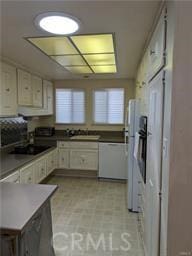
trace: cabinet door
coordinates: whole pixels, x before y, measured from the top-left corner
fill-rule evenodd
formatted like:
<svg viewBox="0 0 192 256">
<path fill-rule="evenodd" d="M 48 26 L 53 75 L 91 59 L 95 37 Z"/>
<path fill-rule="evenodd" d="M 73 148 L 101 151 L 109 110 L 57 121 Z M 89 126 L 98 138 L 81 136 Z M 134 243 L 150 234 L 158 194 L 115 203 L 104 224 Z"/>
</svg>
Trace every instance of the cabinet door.
<svg viewBox="0 0 192 256">
<path fill-rule="evenodd" d="M 16 183 L 20 183 L 20 173 L 21 172 L 17 171 L 7 177 L 1 180 L 0 182 L 5 182 Z"/>
<path fill-rule="evenodd" d="M 40 107 L 38 108 L 42 107 L 43 103 L 43 95 L 42 80 L 41 78 L 34 76 L 32 76 L 32 81 L 33 97 L 33 106 L 36 107 Z"/>
<path fill-rule="evenodd" d="M 150 99 L 149 106 L 148 130 L 147 151 L 147 171 L 146 194 L 146 204 L 147 202 L 146 211 L 146 217 L 147 237 L 146 241 L 147 255 L 152 256 L 157 256 L 159 248 L 159 235 L 160 213 L 160 197 L 159 195 L 161 191 L 161 170 L 162 148 L 162 138 L 163 106 L 164 84 L 163 85 L 164 74 L 162 70 L 150 83 L 149 90 Z"/>
<path fill-rule="evenodd" d="M 53 171 L 55 163 L 54 162 L 54 152 L 52 152 L 48 154 L 47 159 L 47 175 L 48 175 Z"/>
<path fill-rule="evenodd" d="M 34 166 L 32 165 L 28 166 L 27 166 L 21 169 L 20 174 L 20 183 L 26 183 L 28 184 L 33 183 L 35 182 L 34 171 Z"/>
<path fill-rule="evenodd" d="M 53 113 L 53 85 L 50 81 L 44 80 L 43 81 L 44 98 L 44 110 L 47 116 L 48 115 L 52 115 Z"/>
<path fill-rule="evenodd" d="M 27 106 L 32 105 L 32 90 L 31 77 L 30 73 L 26 72 L 22 70 L 18 70 L 18 104 L 20 105 Z"/>
<path fill-rule="evenodd" d="M 53 160 L 54 164 L 53 162 L 53 167 L 55 170 L 58 166 L 58 151 L 56 148 L 53 153 Z"/>
<path fill-rule="evenodd" d="M 82 150 L 76 149 L 78 150 L 72 149 L 70 152 L 70 167 L 71 169 L 86 170 L 98 170 L 98 151 L 94 150 Z"/>
<path fill-rule="evenodd" d="M 149 45 L 149 80 L 154 77 L 157 73 L 165 64 L 165 58 L 164 54 L 166 45 L 165 46 L 165 41 L 166 35 L 165 37 L 166 29 L 165 15 L 164 10 L 163 12 L 158 23 L 153 35 L 151 41 Z"/>
<path fill-rule="evenodd" d="M 17 115 L 17 92 L 16 73 L 16 68 L 13 67 L 3 63 L 2 65 L 0 79 L 0 116 L 13 116 Z"/>
<path fill-rule="evenodd" d="M 36 183 L 38 183 L 42 181 L 47 175 L 46 164 L 46 158 L 44 158 L 46 157 L 42 158 L 36 162 L 36 171 L 35 175 Z"/>
<path fill-rule="evenodd" d="M 69 167 L 69 150 L 65 149 L 59 149 L 59 168 L 61 168 L 68 169 Z"/>
</svg>

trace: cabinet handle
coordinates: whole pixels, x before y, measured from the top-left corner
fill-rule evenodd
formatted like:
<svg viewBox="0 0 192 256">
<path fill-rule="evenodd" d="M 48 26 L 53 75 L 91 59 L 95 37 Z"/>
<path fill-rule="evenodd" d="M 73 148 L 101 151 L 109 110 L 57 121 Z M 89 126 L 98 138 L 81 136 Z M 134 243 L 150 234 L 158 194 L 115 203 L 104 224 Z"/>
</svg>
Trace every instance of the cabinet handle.
<svg viewBox="0 0 192 256">
<path fill-rule="evenodd" d="M 26 87 L 25 86 L 25 90 L 28 90 L 30 88 Z"/>
<path fill-rule="evenodd" d="M 5 90 L 8 92 L 11 90 L 8 88 Z"/>
<path fill-rule="evenodd" d="M 150 50 L 150 56 L 151 56 L 156 53 L 155 52 L 154 50 Z"/>
</svg>

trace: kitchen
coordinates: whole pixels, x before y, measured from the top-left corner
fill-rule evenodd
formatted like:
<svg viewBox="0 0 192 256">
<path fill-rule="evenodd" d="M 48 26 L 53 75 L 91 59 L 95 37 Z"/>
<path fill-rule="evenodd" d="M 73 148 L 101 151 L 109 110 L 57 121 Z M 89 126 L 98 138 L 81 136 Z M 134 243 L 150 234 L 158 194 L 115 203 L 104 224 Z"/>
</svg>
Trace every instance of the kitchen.
<svg viewBox="0 0 192 256">
<path fill-rule="evenodd" d="M 9 1 L 1 1 L 1 73 L 0 96 L 0 123 L 1 135 L 0 139 L 1 195 L 1 255 L 116 255 L 159 256 L 192 255 L 192 229 L 191 222 L 192 208 L 189 202 L 192 191 L 192 168 L 191 155 L 192 151 L 191 88 L 191 49 L 192 33 L 190 29 L 192 5 L 190 2 L 166 1 Z M 71 26 L 52 25 L 48 28 L 49 20 L 56 22 L 53 17 L 72 22 L 73 31 L 67 31 Z"/>
</svg>

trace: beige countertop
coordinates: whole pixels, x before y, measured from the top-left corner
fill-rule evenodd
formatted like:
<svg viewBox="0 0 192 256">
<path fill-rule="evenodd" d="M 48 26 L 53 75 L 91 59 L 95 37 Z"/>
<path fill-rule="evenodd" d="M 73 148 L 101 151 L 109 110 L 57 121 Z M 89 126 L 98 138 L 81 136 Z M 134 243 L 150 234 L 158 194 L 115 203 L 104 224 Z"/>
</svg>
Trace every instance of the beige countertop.
<svg viewBox="0 0 192 256">
<path fill-rule="evenodd" d="M 22 184 L 4 183 L 0 183 L 1 206 L 0 229 L 1 233 L 12 234 L 19 234 L 24 229 L 31 219 L 35 214 L 43 205 L 53 195 L 57 188 L 57 185 L 50 185 L 28 184 Z"/>
</svg>

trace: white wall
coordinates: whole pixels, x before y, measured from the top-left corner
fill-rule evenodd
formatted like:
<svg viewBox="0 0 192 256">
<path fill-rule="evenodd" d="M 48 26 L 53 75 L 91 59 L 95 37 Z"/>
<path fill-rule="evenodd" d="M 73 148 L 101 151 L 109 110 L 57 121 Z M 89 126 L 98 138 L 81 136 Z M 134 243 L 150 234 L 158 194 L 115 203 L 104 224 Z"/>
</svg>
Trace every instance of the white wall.
<svg viewBox="0 0 192 256">
<path fill-rule="evenodd" d="M 129 100 L 130 99 L 135 98 L 135 91 L 134 82 L 133 80 L 123 79 L 107 79 L 103 80 L 97 79 L 92 79 L 94 80 L 88 79 L 90 80 L 65 80 L 55 81 L 55 83 L 54 84 L 56 88 L 80 88 L 85 89 L 86 93 L 86 124 L 84 125 L 61 125 L 55 124 L 55 120 L 55 116 L 51 117 L 45 117 L 40 119 L 42 125 L 50 125 L 54 126 L 55 125 L 55 128 L 60 130 L 61 129 L 71 128 L 78 129 L 84 129 L 88 128 L 90 130 L 108 130 L 121 131 L 124 127 L 124 125 L 94 125 L 92 119 L 92 95 L 93 89 L 98 88 L 112 88 L 117 87 L 126 89 L 125 90 L 125 105 L 127 105 Z"/>
</svg>

